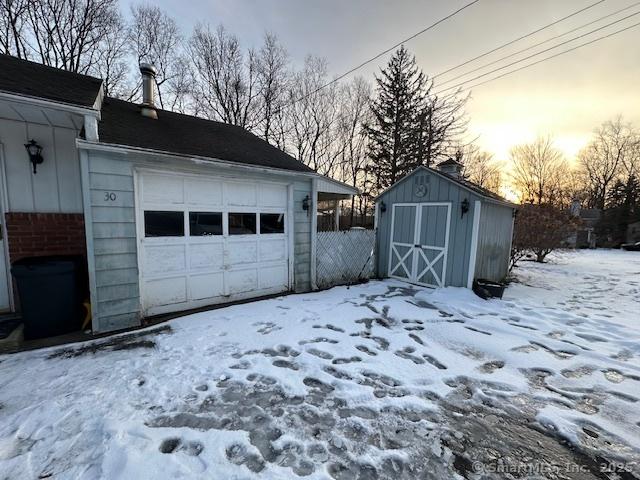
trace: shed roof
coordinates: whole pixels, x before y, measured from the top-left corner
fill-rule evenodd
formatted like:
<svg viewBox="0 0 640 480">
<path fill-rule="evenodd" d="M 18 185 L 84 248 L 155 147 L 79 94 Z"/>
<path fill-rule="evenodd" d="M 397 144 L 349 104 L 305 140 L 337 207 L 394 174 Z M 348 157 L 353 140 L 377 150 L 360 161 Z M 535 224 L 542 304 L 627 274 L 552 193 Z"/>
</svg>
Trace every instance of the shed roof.
<svg viewBox="0 0 640 480">
<path fill-rule="evenodd" d="M 197 117 L 158 109 L 158 118 L 154 119 L 141 115 L 139 105 L 114 98 L 106 97 L 102 105 L 102 117 L 99 123 L 99 134 L 100 142 L 163 151 L 185 155 L 208 157 L 250 165 L 303 172 L 314 172 L 311 168 L 260 138 L 240 127 Z"/>
<path fill-rule="evenodd" d="M 491 201 L 515 208 L 517 206 L 503 197 L 487 189 L 465 179 L 451 175 L 441 171 L 424 166 L 419 166 L 411 172 L 383 191 L 376 197 L 376 201 L 383 195 L 390 190 L 419 171 L 426 171 L 435 174 L 472 192 L 482 197 Z"/>
<path fill-rule="evenodd" d="M 70 72 L 29 61 L 20 59 L 0 53 L 0 91 L 58 102 L 82 107 L 93 108 L 100 94 L 102 83 L 102 79 L 76 73 Z"/>
</svg>

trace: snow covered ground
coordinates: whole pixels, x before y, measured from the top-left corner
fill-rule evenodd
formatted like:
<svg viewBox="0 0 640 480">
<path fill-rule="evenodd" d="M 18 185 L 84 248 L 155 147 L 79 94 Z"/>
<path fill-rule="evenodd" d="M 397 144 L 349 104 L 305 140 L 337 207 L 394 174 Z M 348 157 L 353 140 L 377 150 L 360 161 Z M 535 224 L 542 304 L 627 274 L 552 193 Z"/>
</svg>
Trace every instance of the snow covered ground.
<svg viewBox="0 0 640 480">
<path fill-rule="evenodd" d="M 256 302 L 183 317 L 153 328 L 94 342 L 0 357 L 0 478 L 105 478 L 114 479 L 205 478 L 220 479 L 283 478 L 343 479 L 484 478 L 640 478 L 640 254 L 620 251 L 583 251 L 555 256 L 550 264 L 523 263 L 503 300 L 483 301 L 466 289 L 428 290 L 390 280 Z"/>
</svg>

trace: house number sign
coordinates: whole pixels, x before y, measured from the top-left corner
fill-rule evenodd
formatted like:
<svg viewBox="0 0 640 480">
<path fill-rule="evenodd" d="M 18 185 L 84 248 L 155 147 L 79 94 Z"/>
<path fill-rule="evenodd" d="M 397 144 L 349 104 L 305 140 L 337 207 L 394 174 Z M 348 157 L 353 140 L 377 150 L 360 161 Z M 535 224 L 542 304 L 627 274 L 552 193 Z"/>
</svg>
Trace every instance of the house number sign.
<svg viewBox="0 0 640 480">
<path fill-rule="evenodd" d="M 115 192 L 105 192 L 104 201 L 107 202 L 112 202 L 116 200 L 117 198 L 117 196 Z"/>
</svg>

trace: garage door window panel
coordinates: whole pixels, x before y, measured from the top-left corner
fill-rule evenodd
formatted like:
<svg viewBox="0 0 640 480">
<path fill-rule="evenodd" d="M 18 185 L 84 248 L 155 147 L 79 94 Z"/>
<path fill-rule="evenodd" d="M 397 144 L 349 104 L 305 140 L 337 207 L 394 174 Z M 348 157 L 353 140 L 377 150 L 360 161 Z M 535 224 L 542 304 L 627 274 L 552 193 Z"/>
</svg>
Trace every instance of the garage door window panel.
<svg viewBox="0 0 640 480">
<path fill-rule="evenodd" d="M 180 237 L 184 236 L 184 212 L 180 211 L 167 211 L 149 210 L 144 212 L 145 233 L 145 237 Z"/>
<path fill-rule="evenodd" d="M 285 234 L 285 217 L 283 213 L 260 213 L 260 234 Z"/>
<path fill-rule="evenodd" d="M 221 212 L 189 212 L 189 216 L 190 236 L 217 236 L 223 234 L 223 216 Z"/>
<path fill-rule="evenodd" d="M 256 226 L 256 213 L 238 213 L 230 212 L 228 215 L 228 219 L 229 235 L 244 235 L 255 234 L 257 233 Z"/>
</svg>

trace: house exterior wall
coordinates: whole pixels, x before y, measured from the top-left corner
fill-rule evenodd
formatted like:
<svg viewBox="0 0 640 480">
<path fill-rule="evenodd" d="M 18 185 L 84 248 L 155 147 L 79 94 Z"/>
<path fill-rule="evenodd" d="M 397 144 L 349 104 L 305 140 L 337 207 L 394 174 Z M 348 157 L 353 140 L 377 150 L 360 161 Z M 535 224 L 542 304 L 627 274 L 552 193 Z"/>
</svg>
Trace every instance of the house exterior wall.
<svg viewBox="0 0 640 480">
<path fill-rule="evenodd" d="M 81 163 L 83 183 L 88 187 L 83 192 L 86 216 L 87 244 L 94 323 L 94 331 L 110 331 L 138 325 L 141 319 L 136 227 L 135 182 L 136 171 L 141 168 L 166 169 L 171 172 L 198 173 L 209 175 L 239 176 L 243 179 L 287 181 L 293 185 L 294 221 L 294 283 L 296 291 L 307 291 L 310 287 L 309 273 L 311 233 L 310 218 L 302 208 L 302 199 L 310 194 L 311 180 L 292 180 L 292 176 L 250 172 L 244 170 L 200 164 L 195 165 L 165 157 L 111 152 L 81 150 Z"/>
<path fill-rule="evenodd" d="M 71 213 L 20 213 L 8 212 L 5 216 L 5 224 L 7 233 L 9 257 L 11 263 L 26 257 L 53 255 L 77 255 L 86 256 L 86 245 L 83 214 Z"/>
<path fill-rule="evenodd" d="M 0 144 L 2 163 L 2 173 L 6 180 L 6 200 L 5 211 L 28 213 L 82 213 L 82 199 L 78 151 L 75 144 L 78 133 L 77 129 L 45 125 L 36 123 L 0 118 Z M 24 144 L 31 139 L 36 140 L 43 148 L 42 154 L 45 161 L 37 167 L 37 174 L 33 174 Z"/>
<path fill-rule="evenodd" d="M 381 278 L 388 277 L 388 267 L 389 263 L 392 213 L 393 204 L 400 203 L 451 202 L 451 218 L 447 259 L 445 286 L 458 286 L 463 287 L 467 285 L 473 223 L 473 203 L 480 198 L 474 194 L 445 179 L 438 175 L 423 169 L 419 169 L 395 184 L 392 188 L 379 197 L 377 201 L 378 208 L 383 201 L 386 206 L 386 211 L 382 212 L 378 209 L 377 258 L 377 275 Z M 415 195 L 415 185 L 420 182 L 425 182 L 427 186 L 427 193 L 422 197 Z M 464 199 L 468 199 L 470 206 L 470 211 L 461 217 L 461 204 Z"/>
<path fill-rule="evenodd" d="M 507 277 L 514 219 L 513 214 L 513 208 L 484 201 L 482 205 L 481 211 L 476 262 L 475 278 L 480 278 L 498 282 Z"/>
</svg>

